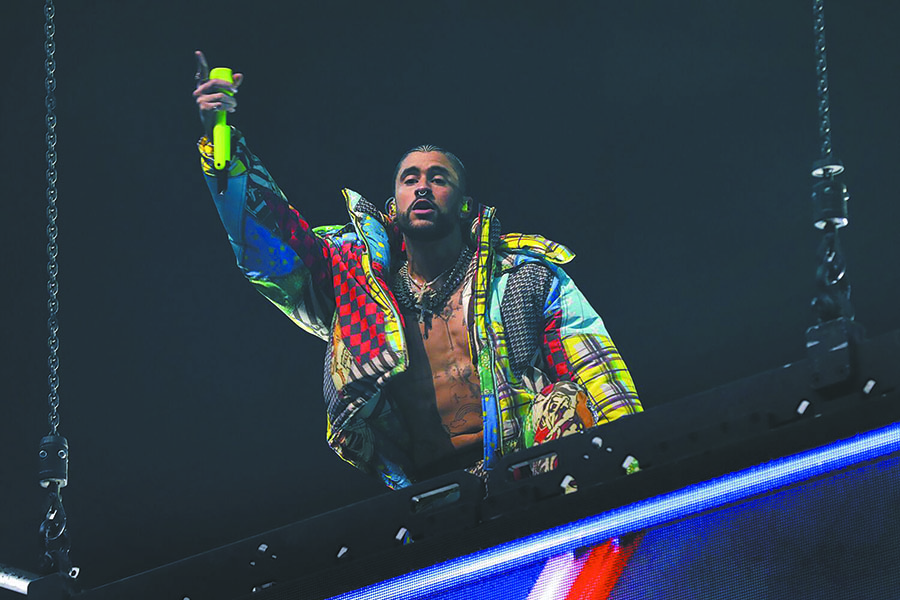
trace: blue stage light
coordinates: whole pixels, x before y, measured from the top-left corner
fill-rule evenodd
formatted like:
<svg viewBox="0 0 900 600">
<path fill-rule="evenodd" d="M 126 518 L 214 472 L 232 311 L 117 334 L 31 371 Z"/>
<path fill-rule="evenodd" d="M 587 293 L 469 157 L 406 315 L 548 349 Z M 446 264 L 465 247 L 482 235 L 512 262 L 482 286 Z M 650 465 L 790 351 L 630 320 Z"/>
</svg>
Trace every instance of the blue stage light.
<svg viewBox="0 0 900 600">
<path fill-rule="evenodd" d="M 475 553 L 454 559 L 358 590 L 338 596 L 332 600 L 389 599 L 401 600 L 425 597 L 430 594 L 476 581 L 482 578 L 580 548 L 596 545 L 610 538 L 656 526 L 796 483 L 856 464 L 900 451 L 900 423 L 885 427 L 808 451 L 779 459 L 603 513 Z"/>
</svg>

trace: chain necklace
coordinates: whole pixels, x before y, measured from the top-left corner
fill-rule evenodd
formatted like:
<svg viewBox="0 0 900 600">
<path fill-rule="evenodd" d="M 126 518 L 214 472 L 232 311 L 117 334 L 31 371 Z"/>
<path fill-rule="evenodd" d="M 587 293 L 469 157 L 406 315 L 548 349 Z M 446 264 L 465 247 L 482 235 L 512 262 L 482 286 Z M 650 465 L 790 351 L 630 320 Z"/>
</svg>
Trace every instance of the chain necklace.
<svg viewBox="0 0 900 600">
<path fill-rule="evenodd" d="M 399 304 L 405 308 L 418 313 L 418 322 L 425 325 L 424 335 L 426 340 L 431 318 L 439 312 L 462 281 L 474 256 L 473 250 L 464 245 L 455 264 L 449 269 L 430 282 L 419 284 L 409 275 L 408 261 L 404 262 L 396 273 L 391 287 Z M 448 276 L 438 290 L 434 290 L 431 286 L 444 275 Z M 427 312 L 429 318 L 427 324 L 425 318 Z M 412 292 L 414 286 L 419 292 Z"/>
<path fill-rule="evenodd" d="M 410 289 L 411 293 L 414 286 L 418 291 L 413 293 L 417 304 L 421 304 L 423 297 L 426 292 L 434 292 L 432 286 L 440 279 L 449 273 L 454 268 L 455 264 L 454 264 L 431 280 L 423 284 L 418 283 L 413 277 L 409 275 L 407 267 L 407 274 L 410 285 L 411 285 Z"/>
</svg>

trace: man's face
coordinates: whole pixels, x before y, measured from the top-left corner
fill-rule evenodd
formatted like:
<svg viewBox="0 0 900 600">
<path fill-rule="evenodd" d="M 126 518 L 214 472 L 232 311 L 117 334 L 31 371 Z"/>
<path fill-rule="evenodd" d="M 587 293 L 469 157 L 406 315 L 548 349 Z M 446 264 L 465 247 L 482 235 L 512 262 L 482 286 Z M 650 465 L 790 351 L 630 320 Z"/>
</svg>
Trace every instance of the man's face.
<svg viewBox="0 0 900 600">
<path fill-rule="evenodd" d="M 405 158 L 401 164 L 395 184 L 395 196 L 397 212 L 397 223 L 402 233 L 412 240 L 432 241 L 441 239 L 458 231 L 460 222 L 460 209 L 464 199 L 460 184 L 459 176 L 449 159 L 442 152 L 414 152 Z"/>
</svg>

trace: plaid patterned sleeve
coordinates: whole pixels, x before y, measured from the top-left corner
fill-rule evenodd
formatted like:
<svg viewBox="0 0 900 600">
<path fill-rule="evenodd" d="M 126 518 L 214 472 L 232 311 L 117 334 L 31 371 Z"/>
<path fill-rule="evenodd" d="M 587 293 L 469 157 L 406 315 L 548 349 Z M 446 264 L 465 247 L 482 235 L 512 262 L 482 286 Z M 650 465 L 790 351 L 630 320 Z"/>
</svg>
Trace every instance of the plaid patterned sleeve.
<svg viewBox="0 0 900 600">
<path fill-rule="evenodd" d="M 545 306 L 545 326 L 543 334 L 543 351 L 548 375 L 552 381 L 572 381 L 581 386 L 587 393 L 587 408 L 595 421 L 588 426 L 613 421 L 619 417 L 643 411 L 629 371 L 608 334 L 602 321 L 572 281 L 562 270 L 557 269 L 557 280 L 552 287 Z"/>
<path fill-rule="evenodd" d="M 209 170 L 212 153 L 211 143 L 203 137 L 198 145 L 207 182 L 241 270 L 256 289 L 288 315 L 297 325 L 326 340 L 334 308 L 334 292 L 331 286 L 331 247 L 325 238 L 317 234 L 297 210 L 291 206 L 263 164 L 249 149 L 239 132 L 235 132 L 233 140 L 234 157 L 229 167 L 229 180 L 225 193 L 218 193 L 216 180 Z"/>
</svg>

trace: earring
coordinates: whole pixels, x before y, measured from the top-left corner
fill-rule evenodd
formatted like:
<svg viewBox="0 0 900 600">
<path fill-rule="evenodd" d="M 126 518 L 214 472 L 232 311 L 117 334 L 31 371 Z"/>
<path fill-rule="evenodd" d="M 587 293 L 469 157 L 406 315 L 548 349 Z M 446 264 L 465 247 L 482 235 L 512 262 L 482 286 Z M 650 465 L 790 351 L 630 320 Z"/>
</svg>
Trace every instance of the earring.
<svg viewBox="0 0 900 600">
<path fill-rule="evenodd" d="M 461 207 L 461 212 L 464 213 L 468 213 L 469 211 L 469 203 L 468 199 L 466 199 Z"/>
<path fill-rule="evenodd" d="M 385 206 L 385 210 L 390 220 L 395 220 L 396 216 L 396 202 L 393 196 L 386 201 Z"/>
</svg>

